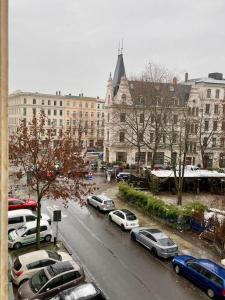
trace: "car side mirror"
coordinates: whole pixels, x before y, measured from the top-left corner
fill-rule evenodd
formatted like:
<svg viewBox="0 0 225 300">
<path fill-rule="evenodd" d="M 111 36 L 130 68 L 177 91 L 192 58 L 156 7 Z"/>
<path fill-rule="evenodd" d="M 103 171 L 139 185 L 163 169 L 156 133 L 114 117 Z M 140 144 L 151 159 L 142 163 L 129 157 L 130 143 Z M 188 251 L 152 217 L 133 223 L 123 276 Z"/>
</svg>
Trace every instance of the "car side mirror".
<svg viewBox="0 0 225 300">
<path fill-rule="evenodd" d="M 48 288 L 47 287 L 46 292 L 50 291 L 50 288 Z"/>
</svg>

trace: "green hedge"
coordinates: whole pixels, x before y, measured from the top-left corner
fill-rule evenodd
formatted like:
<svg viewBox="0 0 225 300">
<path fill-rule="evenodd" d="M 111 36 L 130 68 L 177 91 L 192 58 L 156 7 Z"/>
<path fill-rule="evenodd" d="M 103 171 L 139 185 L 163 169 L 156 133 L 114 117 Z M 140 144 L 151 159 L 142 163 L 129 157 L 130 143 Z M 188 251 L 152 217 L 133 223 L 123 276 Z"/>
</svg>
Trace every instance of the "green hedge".
<svg viewBox="0 0 225 300">
<path fill-rule="evenodd" d="M 124 182 L 119 182 L 119 190 L 122 197 L 127 201 L 134 204 L 138 207 L 142 209 L 147 213 L 154 216 L 158 217 L 173 223 L 177 222 L 179 216 L 191 217 L 194 211 L 195 212 L 203 211 L 207 210 L 207 207 L 198 202 L 190 203 L 181 208 L 174 205 L 165 204 L 162 200 L 150 194 L 144 193 L 146 192 L 136 190 L 128 185 L 128 184 Z"/>
</svg>

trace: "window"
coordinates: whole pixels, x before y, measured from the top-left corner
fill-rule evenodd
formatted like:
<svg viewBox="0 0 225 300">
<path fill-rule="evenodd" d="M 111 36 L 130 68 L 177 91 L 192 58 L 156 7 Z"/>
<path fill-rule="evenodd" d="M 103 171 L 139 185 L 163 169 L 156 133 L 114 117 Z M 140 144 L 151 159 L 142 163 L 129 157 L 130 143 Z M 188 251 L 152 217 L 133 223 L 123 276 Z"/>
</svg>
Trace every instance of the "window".
<svg viewBox="0 0 225 300">
<path fill-rule="evenodd" d="M 88 107 L 88 103 L 86 101 L 85 106 L 87 109 Z"/>
<path fill-rule="evenodd" d="M 209 130 L 209 121 L 205 121 L 205 123 L 204 130 L 207 131 Z"/>
<path fill-rule="evenodd" d="M 100 113 L 98 111 L 97 116 L 98 119 L 100 117 Z"/>
<path fill-rule="evenodd" d="M 51 105 L 51 100 L 48 100 L 48 105 Z"/>
<path fill-rule="evenodd" d="M 31 215 L 29 216 L 30 215 L 26 216 L 26 222 L 35 221 L 36 219 L 36 217 Z"/>
<path fill-rule="evenodd" d="M 61 109 L 59 112 L 60 117 L 61 116 L 63 115 L 63 111 Z"/>
<path fill-rule="evenodd" d="M 195 114 L 195 107 L 192 107 L 192 116 L 196 115 Z"/>
<path fill-rule="evenodd" d="M 195 134 L 199 133 L 198 132 L 198 126 L 199 125 L 195 124 Z"/>
<path fill-rule="evenodd" d="M 206 137 L 204 137 L 203 142 L 203 146 L 206 147 L 208 142 L 208 138 Z"/>
<path fill-rule="evenodd" d="M 125 140 L 125 133 L 124 132 L 120 132 L 119 135 L 119 140 L 120 142 L 124 142 Z"/>
<path fill-rule="evenodd" d="M 144 114 L 140 114 L 140 123 L 144 123 Z"/>
<path fill-rule="evenodd" d="M 66 123 L 68 127 L 70 124 L 70 120 L 67 120 L 67 123 Z"/>
<path fill-rule="evenodd" d="M 82 117 L 82 111 L 79 112 L 80 117 Z"/>
<path fill-rule="evenodd" d="M 98 119 L 97 124 L 99 127 L 99 121 Z"/>
<path fill-rule="evenodd" d="M 24 104 L 27 104 L 27 100 L 28 99 L 24 98 Z"/>
<path fill-rule="evenodd" d="M 92 120 L 91 122 L 91 127 L 95 126 L 94 125 L 94 122 Z"/>
<path fill-rule="evenodd" d="M 9 224 L 23 223 L 23 218 L 21 215 L 20 217 L 16 217 L 10 218 L 8 220 L 8 224 Z"/>
<path fill-rule="evenodd" d="M 126 118 L 126 113 L 121 113 L 120 116 L 120 122 L 125 122 Z"/>
<path fill-rule="evenodd" d="M 197 143 L 195 142 L 193 142 L 193 152 L 196 153 L 197 145 Z"/>
<path fill-rule="evenodd" d="M 100 109 L 100 104 L 99 105 L 98 103 L 97 108 Z"/>
<path fill-rule="evenodd" d="M 47 226 L 40 226 L 40 232 L 45 231 L 47 230 Z"/>
<path fill-rule="evenodd" d="M 48 115 L 51 115 L 51 111 L 52 110 L 48 109 Z"/>
<path fill-rule="evenodd" d="M 42 99 L 42 105 L 45 105 L 45 101 L 46 100 Z"/>
<path fill-rule="evenodd" d="M 138 137 L 139 142 L 143 142 L 143 132 L 139 132 Z"/>
<path fill-rule="evenodd" d="M 216 147 L 216 138 L 212 138 L 212 147 Z"/>
<path fill-rule="evenodd" d="M 166 143 L 166 134 L 163 134 L 162 138 L 162 142 L 165 143 Z"/>
<path fill-rule="evenodd" d="M 211 89 L 208 89 L 207 92 L 207 98 L 211 98 Z"/>
<path fill-rule="evenodd" d="M 107 141 L 109 141 L 109 131 L 107 131 Z"/>
<path fill-rule="evenodd" d="M 122 94 L 121 98 L 122 102 L 122 103 L 126 103 L 126 94 Z"/>
<path fill-rule="evenodd" d="M 102 118 L 104 118 L 104 112 L 102 112 Z"/>
<path fill-rule="evenodd" d="M 52 125 L 51 124 L 51 119 L 48 119 L 48 126 Z"/>
<path fill-rule="evenodd" d="M 187 263 L 188 267 L 189 267 L 195 270 L 195 271 L 200 272 L 201 268 L 201 266 L 194 262 L 189 262 L 191 263 Z"/>
<path fill-rule="evenodd" d="M 42 266 L 41 261 L 36 261 L 32 263 L 31 263 L 26 266 L 28 270 L 37 268 L 41 268 Z"/>
<path fill-rule="evenodd" d="M 217 126 L 218 122 L 216 121 L 214 121 L 213 124 L 213 130 L 216 131 L 217 130 Z"/>
<path fill-rule="evenodd" d="M 50 289 L 51 290 L 63 284 L 64 283 L 62 277 L 63 276 L 59 276 L 55 278 L 50 281 L 45 287 L 43 291 L 44 292 L 48 290 L 46 289 Z"/>
<path fill-rule="evenodd" d="M 63 120 L 61 118 L 59 121 L 59 125 L 62 126 L 63 126 Z"/>
<path fill-rule="evenodd" d="M 206 104 L 205 107 L 205 113 L 208 114 L 209 114 L 210 108 L 210 104 Z"/>
<path fill-rule="evenodd" d="M 54 110 L 54 114 L 56 117 L 57 113 L 57 110 Z"/>
<path fill-rule="evenodd" d="M 91 111 L 91 117 L 95 116 L 94 115 L 93 111 L 92 113 Z"/>
<path fill-rule="evenodd" d="M 147 162 L 151 162 L 152 160 L 152 152 L 147 152 Z"/>
<path fill-rule="evenodd" d="M 224 148 L 225 144 L 225 138 L 221 138 L 220 141 L 220 147 L 223 148 Z"/>
<path fill-rule="evenodd" d="M 172 143 L 176 143 L 177 141 L 177 134 L 175 133 L 173 133 L 172 138 Z"/>
<path fill-rule="evenodd" d="M 79 272 L 80 271 L 73 271 L 68 273 L 67 273 L 63 275 L 63 283 L 66 283 L 76 279 L 82 276 L 81 275 Z"/>
<path fill-rule="evenodd" d="M 36 99 L 33 99 L 33 104 L 36 104 Z"/>
<path fill-rule="evenodd" d="M 199 114 L 199 108 L 197 106 L 196 111 L 196 116 L 200 115 Z"/>
<path fill-rule="evenodd" d="M 33 115 L 36 115 L 36 108 L 33 108 Z"/>
<path fill-rule="evenodd" d="M 150 142 L 152 143 L 154 140 L 154 133 L 150 133 Z"/>
<path fill-rule="evenodd" d="M 54 101 L 54 106 L 58 105 L 57 104 L 57 101 L 55 99 Z"/>
<path fill-rule="evenodd" d="M 225 104 L 223 104 L 223 114 L 225 114 Z"/>
<path fill-rule="evenodd" d="M 220 90 L 218 88 L 216 91 L 216 96 L 214 97 L 219 98 L 220 96 Z"/>
<path fill-rule="evenodd" d="M 79 103 L 79 107 L 82 108 L 82 103 Z"/>
<path fill-rule="evenodd" d="M 214 114 L 218 114 L 218 104 L 215 104 L 214 107 Z"/>
<path fill-rule="evenodd" d="M 26 116 L 26 108 L 23 108 L 23 116 Z"/>
<path fill-rule="evenodd" d="M 62 106 L 62 101 L 60 101 L 60 106 Z"/>
<path fill-rule="evenodd" d="M 177 124 L 178 120 L 178 115 L 174 115 L 173 118 L 174 124 Z"/>
<path fill-rule="evenodd" d="M 222 128 L 221 126 L 222 131 L 225 131 L 225 121 L 222 121 Z"/>
<path fill-rule="evenodd" d="M 88 115 L 88 112 L 85 112 L 85 116 L 87 119 Z"/>
</svg>

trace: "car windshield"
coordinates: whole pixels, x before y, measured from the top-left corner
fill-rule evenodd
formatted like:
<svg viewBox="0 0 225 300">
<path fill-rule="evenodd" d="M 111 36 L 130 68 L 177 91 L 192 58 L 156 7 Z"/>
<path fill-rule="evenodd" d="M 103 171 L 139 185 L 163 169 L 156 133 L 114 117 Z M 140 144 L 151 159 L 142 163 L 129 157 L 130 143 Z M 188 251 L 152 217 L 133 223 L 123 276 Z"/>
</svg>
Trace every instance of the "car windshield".
<svg viewBox="0 0 225 300">
<path fill-rule="evenodd" d="M 164 239 L 159 239 L 158 242 L 163 246 L 172 246 L 176 244 L 169 238 L 162 238 Z"/>
<path fill-rule="evenodd" d="M 32 276 L 29 282 L 30 286 L 30 288 L 31 288 L 33 292 L 37 292 L 47 283 L 48 279 L 44 271 L 45 270 L 41 270 L 41 271 Z"/>
<path fill-rule="evenodd" d="M 57 252 L 47 251 L 48 255 L 49 258 L 54 259 L 60 261 L 62 260 L 61 254 L 60 256 Z"/>
<path fill-rule="evenodd" d="M 133 214 L 127 214 L 126 217 L 127 220 L 132 221 L 137 219 L 135 215 Z"/>
<path fill-rule="evenodd" d="M 17 235 L 21 236 L 26 232 L 27 228 L 26 226 L 21 226 L 23 227 L 19 227 L 16 231 Z"/>
</svg>

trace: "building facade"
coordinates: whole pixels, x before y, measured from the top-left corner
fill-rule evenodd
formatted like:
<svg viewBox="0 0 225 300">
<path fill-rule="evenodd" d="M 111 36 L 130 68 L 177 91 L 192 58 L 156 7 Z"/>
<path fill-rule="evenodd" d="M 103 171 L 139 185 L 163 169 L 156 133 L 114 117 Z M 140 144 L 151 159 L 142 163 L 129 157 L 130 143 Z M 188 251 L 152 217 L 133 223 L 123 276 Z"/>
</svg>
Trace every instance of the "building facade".
<svg viewBox="0 0 225 300">
<path fill-rule="evenodd" d="M 97 120 L 98 113 L 102 116 L 104 105 L 104 101 L 98 98 L 90 97 L 86 97 L 81 94 L 79 96 L 65 95 L 61 95 L 61 91 L 57 91 L 55 95 L 40 93 L 33 93 L 17 91 L 9 95 L 9 133 L 12 133 L 17 127 L 21 119 L 25 119 L 29 122 L 35 114 L 38 115 L 41 111 L 44 112 L 48 119 L 48 123 L 46 126 L 54 125 L 56 130 L 55 133 L 56 137 L 60 132 L 60 130 L 64 130 L 68 128 L 71 128 L 72 133 L 76 139 L 80 139 L 81 143 L 88 149 L 96 149 L 99 145 L 98 139 L 102 137 L 103 131 L 101 131 L 99 136 L 97 136 L 99 126 Z"/>
</svg>

